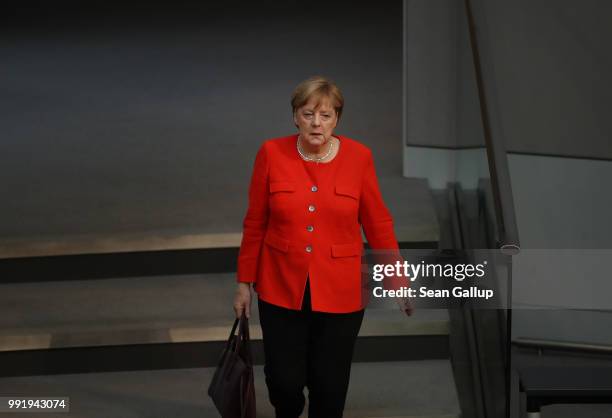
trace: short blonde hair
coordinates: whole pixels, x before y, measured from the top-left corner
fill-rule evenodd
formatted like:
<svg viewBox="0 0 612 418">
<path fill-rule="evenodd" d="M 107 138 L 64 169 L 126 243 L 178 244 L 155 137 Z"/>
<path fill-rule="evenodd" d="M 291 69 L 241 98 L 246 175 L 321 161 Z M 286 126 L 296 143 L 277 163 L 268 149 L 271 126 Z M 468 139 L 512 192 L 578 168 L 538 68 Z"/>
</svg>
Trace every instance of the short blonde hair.
<svg viewBox="0 0 612 418">
<path fill-rule="evenodd" d="M 298 84 L 292 95 L 291 102 L 294 115 L 298 108 L 303 106 L 312 98 L 316 98 L 317 102 L 317 107 L 320 105 L 323 98 L 327 98 L 331 100 L 339 121 L 344 105 L 344 98 L 339 88 L 333 81 L 321 76 L 315 76 L 307 79 Z"/>
</svg>

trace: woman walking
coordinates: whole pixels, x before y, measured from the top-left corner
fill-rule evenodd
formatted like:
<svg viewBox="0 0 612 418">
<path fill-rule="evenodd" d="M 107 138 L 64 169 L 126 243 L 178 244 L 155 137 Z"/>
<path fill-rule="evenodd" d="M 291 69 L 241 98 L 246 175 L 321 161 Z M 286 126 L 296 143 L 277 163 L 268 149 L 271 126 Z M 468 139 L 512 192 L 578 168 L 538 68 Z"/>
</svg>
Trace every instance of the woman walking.
<svg viewBox="0 0 612 418">
<path fill-rule="evenodd" d="M 334 133 L 344 105 L 344 99 L 338 87 L 325 77 L 313 77 L 299 84 L 293 94 L 291 102 L 297 134 L 264 141 L 256 156 L 249 189 L 249 205 L 243 224 L 243 236 L 238 259 L 237 288 L 234 304 L 235 315 L 250 314 L 252 290 L 257 292 L 265 355 L 264 371 L 270 399 L 278 418 L 299 418 L 305 407 L 304 387 L 308 387 L 309 401 L 308 418 L 342 418 L 349 381 L 354 344 L 362 322 L 367 296 L 363 294 L 361 274 L 362 228 L 371 248 L 398 251 L 392 218 L 381 197 L 371 150 L 357 141 Z M 398 299 L 399 307 L 410 316 L 412 309 L 407 299 Z"/>
</svg>

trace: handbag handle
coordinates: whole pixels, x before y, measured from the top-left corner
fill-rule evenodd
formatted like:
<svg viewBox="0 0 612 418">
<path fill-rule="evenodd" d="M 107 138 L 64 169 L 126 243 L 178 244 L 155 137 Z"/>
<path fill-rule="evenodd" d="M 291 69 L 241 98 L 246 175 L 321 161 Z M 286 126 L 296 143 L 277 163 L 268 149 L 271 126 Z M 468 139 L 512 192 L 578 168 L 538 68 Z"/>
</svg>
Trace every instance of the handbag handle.
<svg viewBox="0 0 612 418">
<path fill-rule="evenodd" d="M 230 333 L 229 336 L 227 344 L 229 346 L 232 341 L 235 334 L 235 332 L 239 324 L 240 320 L 240 318 L 236 318 L 233 325 Z"/>
<path fill-rule="evenodd" d="M 250 337 L 248 321 L 243 311 L 240 321 L 240 325 L 238 337 L 238 344 L 244 344 L 243 351 L 248 368 L 248 372 L 242 376 L 241 389 L 242 392 L 240 397 L 241 401 L 241 418 L 248 418 L 247 415 L 249 405 L 256 400 L 252 398 L 254 394 L 254 389 L 252 389 L 254 379 L 252 365 L 253 367 L 252 357 L 250 347 Z M 246 384 L 244 384 L 244 379 L 246 379 Z M 240 346 L 236 348 L 239 350 Z"/>
<path fill-rule="evenodd" d="M 235 352 L 238 352 L 243 344 L 245 344 L 248 350 L 249 332 L 248 320 L 243 312 L 241 318 L 236 318 L 229 337 L 228 342 L 228 346 L 232 341 L 236 341 Z M 236 336 L 236 328 L 238 328 L 238 332 Z"/>
<path fill-rule="evenodd" d="M 244 350 L 247 362 L 250 367 L 252 364 L 252 360 L 250 346 L 250 337 L 248 320 L 243 311 L 240 321 L 240 327 L 238 337 L 238 344 L 244 344 Z M 241 349 L 238 345 L 237 350 Z"/>
<path fill-rule="evenodd" d="M 243 312 L 241 317 L 235 319 L 234 323 L 227 342 L 227 351 L 235 354 L 239 354 L 244 344 L 245 360 L 248 366 L 252 366 L 252 360 L 249 342 L 250 339 L 249 332 L 248 320 Z M 229 376 L 233 367 L 233 363 L 230 367 L 228 375 Z M 235 334 L 238 327 L 238 335 Z"/>
</svg>

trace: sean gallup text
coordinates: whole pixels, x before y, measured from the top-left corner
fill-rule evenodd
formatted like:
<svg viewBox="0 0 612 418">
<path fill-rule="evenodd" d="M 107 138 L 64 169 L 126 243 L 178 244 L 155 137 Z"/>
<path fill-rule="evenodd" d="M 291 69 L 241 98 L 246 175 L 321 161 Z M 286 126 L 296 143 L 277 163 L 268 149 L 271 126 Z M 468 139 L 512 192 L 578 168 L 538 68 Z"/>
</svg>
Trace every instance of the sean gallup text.
<svg viewBox="0 0 612 418">
<path fill-rule="evenodd" d="M 385 289 L 381 286 L 373 287 L 373 296 L 379 298 L 390 298 L 397 297 L 404 298 L 408 297 L 413 298 L 448 298 L 452 297 L 461 298 L 479 298 L 488 300 L 493 297 L 494 293 L 493 289 L 480 289 L 475 286 L 465 288 L 458 286 L 454 287 L 451 289 L 429 289 L 425 286 L 422 286 L 416 289 L 407 287 L 404 286 L 398 289 L 392 290 Z"/>
</svg>

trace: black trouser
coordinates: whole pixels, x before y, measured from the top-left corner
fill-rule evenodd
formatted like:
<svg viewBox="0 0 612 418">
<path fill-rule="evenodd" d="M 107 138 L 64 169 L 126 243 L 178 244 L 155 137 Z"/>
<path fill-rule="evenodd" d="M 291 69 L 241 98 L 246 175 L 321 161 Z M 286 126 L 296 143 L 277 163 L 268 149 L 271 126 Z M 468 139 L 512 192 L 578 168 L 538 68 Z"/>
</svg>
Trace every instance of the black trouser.
<svg viewBox="0 0 612 418">
<path fill-rule="evenodd" d="M 350 313 L 333 313 L 315 312 L 311 311 L 309 281 L 308 279 L 301 311 L 288 309 L 271 304 L 259 299 L 258 303 L 265 355 L 265 363 L 264 370 L 270 401 L 275 408 L 277 418 L 298 418 L 304 410 L 305 402 L 303 388 L 308 386 L 309 396 L 308 418 L 342 418 L 349 381 L 354 344 L 362 322 L 364 310 Z"/>
</svg>

